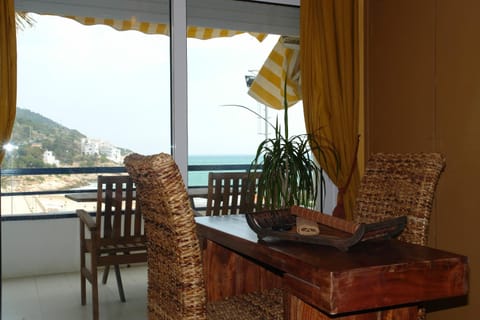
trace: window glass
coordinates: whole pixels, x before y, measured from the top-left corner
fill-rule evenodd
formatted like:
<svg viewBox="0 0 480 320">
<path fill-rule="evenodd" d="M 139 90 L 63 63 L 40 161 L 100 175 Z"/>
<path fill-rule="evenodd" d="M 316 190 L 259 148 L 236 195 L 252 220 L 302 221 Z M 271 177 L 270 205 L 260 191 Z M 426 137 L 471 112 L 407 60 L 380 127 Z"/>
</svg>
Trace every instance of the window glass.
<svg viewBox="0 0 480 320">
<path fill-rule="evenodd" d="M 170 98 L 169 40 L 168 36 L 146 34 L 136 31 L 117 31 L 110 27 L 102 25 L 86 26 L 69 19 L 55 16 L 33 15 L 35 22 L 33 27 L 20 31 L 18 37 L 18 107 L 31 110 L 70 129 L 77 130 L 88 139 L 97 139 L 116 147 L 144 153 L 155 151 L 170 151 Z"/>
<path fill-rule="evenodd" d="M 34 21 L 33 25 L 18 32 L 18 77 L 17 120 L 6 157 L 2 164 L 3 169 L 20 168 L 121 167 L 125 155 L 132 151 L 145 154 L 164 152 L 170 153 L 171 136 L 170 87 L 170 45 L 168 36 L 146 34 L 136 31 L 118 31 L 106 25 L 85 26 L 75 21 L 57 16 L 30 14 Z M 266 129 L 265 122 L 247 110 L 230 105 L 242 105 L 266 117 L 270 122 L 283 121 L 283 112 L 266 107 L 249 96 L 245 76 L 256 74 L 280 36 L 271 34 L 261 42 L 247 33 L 232 37 L 206 40 L 188 39 L 188 107 L 188 151 L 189 165 L 202 164 L 250 164 L 260 141 L 272 133 Z M 2 214 L 68 212 L 78 208 L 79 204 L 65 200 L 64 194 L 51 194 L 19 195 L 15 193 L 43 192 L 84 188 L 95 188 L 96 174 L 62 174 L 52 175 L 2 175 Z M 214 21 L 218 29 L 224 22 L 227 27 L 248 25 L 258 27 L 260 32 L 295 29 L 297 12 L 286 7 L 272 6 L 276 19 L 259 19 L 241 11 L 222 7 L 222 20 L 211 16 L 217 11 L 203 10 L 204 3 L 193 10 L 195 22 Z M 291 134 L 305 132 L 301 102 L 289 109 Z M 206 186 L 206 172 L 189 171 L 189 186 Z M 235 12 L 232 17 L 223 16 Z M 235 0 L 230 5 L 239 5 Z M 217 5 L 226 6 L 226 1 Z M 36 204 L 24 206 L 26 202 Z"/>
<path fill-rule="evenodd" d="M 18 64 L 17 115 L 12 138 L 2 168 L 122 167 L 124 156 L 132 151 L 145 154 L 164 152 L 170 153 L 170 81 L 169 36 L 146 34 L 136 31 L 118 31 L 106 25 L 86 26 L 70 19 L 56 16 L 29 14 L 34 21 L 32 26 L 17 32 Z M 59 175 L 26 175 L 2 177 L 2 193 L 74 189 L 81 187 L 96 188 L 96 175 L 63 174 Z M 78 204 L 66 202 L 64 195 L 33 196 L 34 200 L 19 196 L 2 196 L 2 214 L 68 211 L 78 208 Z M 37 205 L 23 205 L 27 201 Z"/>
<path fill-rule="evenodd" d="M 278 117 L 279 124 L 283 127 L 283 112 L 261 104 L 248 94 L 247 77 L 255 77 L 279 39 L 279 35 L 269 34 L 266 39 L 261 42 L 247 33 L 232 37 L 208 40 L 188 39 L 188 85 L 189 137 L 189 164 L 193 165 L 200 164 L 250 164 L 253 159 L 260 142 L 268 137 L 273 137 L 273 129 L 254 113 L 259 114 L 274 125 Z M 289 109 L 289 126 L 290 134 L 305 133 L 302 106 L 300 102 Z M 207 172 L 194 172 L 189 175 L 189 185 L 207 185 Z"/>
</svg>

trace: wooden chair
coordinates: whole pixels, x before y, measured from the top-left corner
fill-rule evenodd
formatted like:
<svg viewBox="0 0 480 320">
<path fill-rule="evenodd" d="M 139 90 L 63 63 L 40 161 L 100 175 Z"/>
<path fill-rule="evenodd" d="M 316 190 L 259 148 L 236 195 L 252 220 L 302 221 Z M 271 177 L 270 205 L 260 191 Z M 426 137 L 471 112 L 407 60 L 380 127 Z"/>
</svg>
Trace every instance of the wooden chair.
<svg viewBox="0 0 480 320">
<path fill-rule="evenodd" d="M 283 319 L 283 293 L 279 288 L 261 293 L 251 293 L 237 296 L 224 300 L 207 303 L 200 243 L 197 237 L 193 210 L 190 205 L 187 192 L 178 168 L 170 155 L 164 154 L 145 156 L 131 154 L 125 158 L 125 167 L 142 191 L 139 195 L 144 216 L 147 236 L 148 268 L 148 319 L 188 320 L 223 319 L 228 320 Z"/>
<path fill-rule="evenodd" d="M 97 320 L 99 316 L 98 295 L 98 267 L 105 266 L 103 283 L 106 283 L 109 265 L 114 266 L 119 293 L 121 302 L 125 302 L 125 297 L 121 277 L 119 265 L 146 261 L 146 239 L 143 228 L 143 221 L 140 209 L 137 201 L 135 207 L 133 206 L 134 190 L 133 180 L 127 175 L 121 176 L 98 176 L 97 208 L 94 220 L 86 210 L 77 210 L 77 214 L 80 220 L 81 304 L 86 305 L 86 279 L 92 284 L 93 319 Z M 90 264 L 87 268 L 86 257 L 89 253 L 90 257 Z M 90 237 L 87 239 L 85 230 L 89 231 Z"/>
<path fill-rule="evenodd" d="M 359 222 L 371 223 L 394 217 L 407 215 L 407 226 L 398 239 L 415 244 L 428 245 L 428 230 L 435 192 L 437 183 L 445 165 L 445 158 L 439 153 L 414 153 L 406 154 L 384 153 L 376 153 L 370 158 L 367 164 L 365 173 L 361 181 L 354 211 L 354 221 Z M 418 319 L 425 319 L 425 308 L 419 308 Z"/>
<path fill-rule="evenodd" d="M 236 172 L 210 172 L 208 178 L 208 190 L 206 216 L 217 215 L 237 214 L 240 213 L 251 212 L 255 210 L 257 205 L 256 198 L 259 173 Z"/>
</svg>

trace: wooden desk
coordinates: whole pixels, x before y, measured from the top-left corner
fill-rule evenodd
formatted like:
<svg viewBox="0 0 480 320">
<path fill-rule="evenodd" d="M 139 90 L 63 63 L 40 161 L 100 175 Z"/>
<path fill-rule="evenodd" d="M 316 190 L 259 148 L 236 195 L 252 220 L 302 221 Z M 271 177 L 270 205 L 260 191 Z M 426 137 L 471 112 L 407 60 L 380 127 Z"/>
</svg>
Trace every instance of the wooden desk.
<svg viewBox="0 0 480 320">
<path fill-rule="evenodd" d="M 208 300 L 216 300 L 230 295 L 282 285 L 288 293 L 286 301 L 288 319 L 328 319 L 335 314 L 335 319 L 416 319 L 417 304 L 426 301 L 466 295 L 468 291 L 468 261 L 467 257 L 431 248 L 409 244 L 395 240 L 372 241 L 358 244 L 345 253 L 330 247 L 283 241 L 258 242 L 256 234 L 249 228 L 243 215 L 228 216 L 196 217 L 197 228 L 204 252 L 204 260 Z"/>
</svg>

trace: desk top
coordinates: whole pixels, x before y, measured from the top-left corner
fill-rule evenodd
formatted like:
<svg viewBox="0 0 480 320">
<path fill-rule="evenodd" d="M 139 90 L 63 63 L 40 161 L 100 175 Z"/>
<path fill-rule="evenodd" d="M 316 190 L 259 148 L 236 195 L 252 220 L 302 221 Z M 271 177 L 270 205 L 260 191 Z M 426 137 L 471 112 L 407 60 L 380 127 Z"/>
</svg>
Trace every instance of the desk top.
<svg viewBox="0 0 480 320">
<path fill-rule="evenodd" d="M 248 226 L 244 215 L 231 216 L 196 217 L 198 235 L 270 266 L 283 273 L 284 286 L 301 299 L 331 314 L 356 311 L 425 301 L 465 295 L 468 291 L 468 261 L 467 257 L 427 247 L 410 244 L 396 240 L 375 240 L 357 244 L 346 253 L 332 247 L 271 239 L 264 241 L 258 241 L 257 236 Z"/>
</svg>

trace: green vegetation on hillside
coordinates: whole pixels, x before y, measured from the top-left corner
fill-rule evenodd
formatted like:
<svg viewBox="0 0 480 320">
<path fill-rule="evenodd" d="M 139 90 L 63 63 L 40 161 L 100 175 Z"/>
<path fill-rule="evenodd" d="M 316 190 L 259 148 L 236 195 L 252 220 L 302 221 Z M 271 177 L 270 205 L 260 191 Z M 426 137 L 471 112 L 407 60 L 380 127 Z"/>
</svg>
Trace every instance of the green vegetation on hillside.
<svg viewBox="0 0 480 320">
<path fill-rule="evenodd" d="M 6 154 L 5 158 L 2 164 L 2 169 L 11 168 L 32 168 L 53 167 L 43 162 L 43 153 L 48 150 L 52 152 L 56 159 L 60 161 L 60 166 L 94 166 L 117 165 L 107 160 L 104 156 L 92 155 L 81 155 L 81 139 L 86 137 L 85 135 L 76 130 L 70 129 L 54 121 L 39 114 L 26 109 L 17 108 L 15 123 L 10 143 L 18 148 Z M 122 155 L 131 151 L 124 149 L 120 149 Z"/>
</svg>

